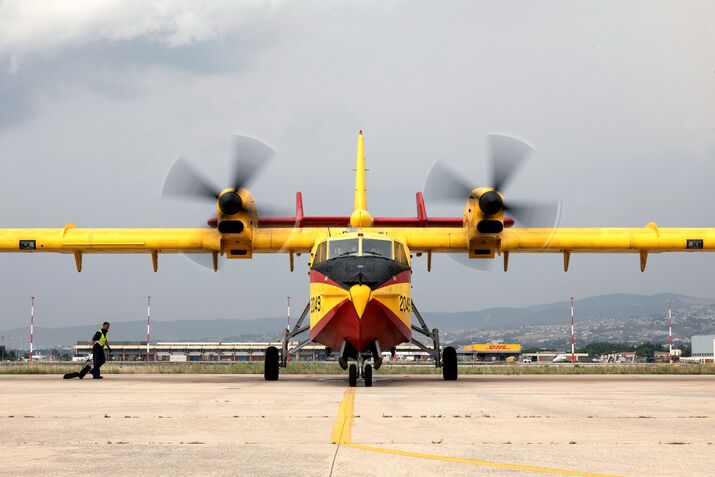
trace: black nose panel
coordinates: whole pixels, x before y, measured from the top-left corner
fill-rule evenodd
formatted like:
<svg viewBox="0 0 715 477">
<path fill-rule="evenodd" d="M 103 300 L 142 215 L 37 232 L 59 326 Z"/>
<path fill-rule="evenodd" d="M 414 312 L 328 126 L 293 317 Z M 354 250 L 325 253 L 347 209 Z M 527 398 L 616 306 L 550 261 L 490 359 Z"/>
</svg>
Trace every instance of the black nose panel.
<svg viewBox="0 0 715 477">
<path fill-rule="evenodd" d="M 347 289 L 356 284 L 363 284 L 375 289 L 393 277 L 405 271 L 410 270 L 409 267 L 387 258 L 372 256 L 348 256 L 334 258 L 313 266 L 312 269 L 326 276 L 332 280 L 338 283 Z"/>
</svg>

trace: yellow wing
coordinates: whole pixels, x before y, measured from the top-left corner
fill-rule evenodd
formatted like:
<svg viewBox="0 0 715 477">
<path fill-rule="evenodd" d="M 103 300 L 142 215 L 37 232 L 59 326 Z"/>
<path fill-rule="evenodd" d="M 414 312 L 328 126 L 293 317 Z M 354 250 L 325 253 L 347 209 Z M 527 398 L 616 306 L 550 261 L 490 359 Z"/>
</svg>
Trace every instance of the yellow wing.
<svg viewBox="0 0 715 477">
<path fill-rule="evenodd" d="M 418 253 L 465 253 L 474 259 L 488 259 L 503 254 L 506 271 L 509 253 L 563 253 L 565 270 L 571 253 L 639 253 L 643 271 L 649 253 L 715 251 L 715 228 L 659 228 L 654 222 L 640 228 L 509 228 L 514 221 L 504 216 L 505 209 L 502 196 L 493 188 L 478 188 L 471 191 L 465 205 L 463 217 L 427 218 L 422 194 L 417 192 L 417 217 L 380 218 L 372 216 L 367 209 L 364 146 L 362 132 L 358 135 L 354 210 L 350 216 L 303 217 L 302 195 L 297 192 L 295 217 L 259 219 L 251 192 L 243 188 L 226 188 L 218 196 L 213 228 L 128 229 L 110 228 L 105 229 L 77 228 L 71 223 L 61 229 L 0 229 L 0 252 L 51 252 L 73 254 L 79 272 L 82 266 L 82 255 L 90 253 L 150 253 L 156 272 L 159 253 L 208 253 L 213 255 L 215 270 L 219 256 L 235 259 L 250 259 L 254 253 L 288 253 L 291 257 L 291 271 L 293 254 L 310 253 L 317 242 L 347 231 L 363 231 L 385 235 L 406 245 L 410 251 Z M 480 197 L 487 195 L 499 207 L 486 215 Z"/>
<path fill-rule="evenodd" d="M 242 234 L 223 234 L 212 228 L 144 228 L 140 229 L 106 228 L 77 228 L 72 223 L 62 228 L 0 229 L 0 252 L 47 253 L 65 253 L 74 255 L 78 271 L 82 271 L 82 255 L 102 253 L 129 254 L 144 253 L 152 255 L 154 270 L 157 270 L 158 255 L 165 253 L 213 253 L 215 269 L 219 254 L 231 258 L 250 258 L 253 253 L 273 253 L 277 252 L 294 253 L 309 252 L 317 239 L 327 233 L 324 229 L 312 228 L 301 229 L 269 228 L 252 230 L 252 242 L 247 246 Z"/>
<path fill-rule="evenodd" d="M 660 228 L 653 222 L 644 227 L 638 228 L 584 228 L 540 229 L 532 228 L 504 230 L 500 242 L 500 251 L 531 253 L 567 252 L 613 253 L 662 252 L 711 251 L 715 250 L 715 228 Z"/>
<path fill-rule="evenodd" d="M 405 241 L 412 251 L 432 253 L 449 252 L 459 252 L 468 253 L 471 259 L 490 259 L 497 255 L 504 255 L 506 271 L 509 253 L 562 253 L 564 257 L 564 267 L 567 271 L 571 253 L 636 253 L 640 255 L 641 271 L 645 270 L 648 253 L 677 252 L 698 252 L 715 251 L 715 228 L 660 228 L 654 223 L 650 223 L 643 228 L 508 228 L 497 234 L 489 234 L 469 233 L 469 227 L 461 230 L 450 229 L 407 229 L 403 231 Z"/>
</svg>

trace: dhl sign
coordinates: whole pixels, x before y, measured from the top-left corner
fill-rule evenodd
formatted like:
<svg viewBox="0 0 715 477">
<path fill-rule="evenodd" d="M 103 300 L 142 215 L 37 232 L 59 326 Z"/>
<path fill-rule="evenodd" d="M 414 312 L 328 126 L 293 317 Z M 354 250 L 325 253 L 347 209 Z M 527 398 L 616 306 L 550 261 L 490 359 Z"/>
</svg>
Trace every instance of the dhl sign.
<svg viewBox="0 0 715 477">
<path fill-rule="evenodd" d="M 464 347 L 464 351 L 471 352 L 476 352 L 497 353 L 502 352 L 517 353 L 521 352 L 521 344 L 492 343 L 487 344 L 477 344 L 467 345 Z"/>
</svg>

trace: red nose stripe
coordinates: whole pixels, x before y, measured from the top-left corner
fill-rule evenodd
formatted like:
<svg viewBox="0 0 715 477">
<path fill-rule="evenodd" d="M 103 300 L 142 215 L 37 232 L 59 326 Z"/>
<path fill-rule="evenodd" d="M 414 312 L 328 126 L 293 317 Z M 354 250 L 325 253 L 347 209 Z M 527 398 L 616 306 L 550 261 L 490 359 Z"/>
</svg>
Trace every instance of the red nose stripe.
<svg viewBox="0 0 715 477">
<path fill-rule="evenodd" d="M 310 331 L 311 340 L 337 350 L 341 348 L 343 342 L 347 341 L 359 352 L 367 351 L 374 341 L 378 340 L 382 349 L 388 349 L 411 339 L 411 330 L 396 316 L 387 308 L 376 300 L 371 300 L 368 304 L 362 318 L 358 318 L 352 303 L 346 300 L 335 307 Z"/>
<path fill-rule="evenodd" d="M 310 270 L 310 283 L 323 283 L 331 285 L 336 287 L 345 289 L 345 287 L 334 281 L 321 273 L 314 270 Z"/>
<path fill-rule="evenodd" d="M 401 283 L 409 283 L 411 280 L 411 271 L 407 270 L 407 271 L 402 272 L 395 276 L 389 279 L 375 289 L 383 288 L 384 287 Z"/>
</svg>

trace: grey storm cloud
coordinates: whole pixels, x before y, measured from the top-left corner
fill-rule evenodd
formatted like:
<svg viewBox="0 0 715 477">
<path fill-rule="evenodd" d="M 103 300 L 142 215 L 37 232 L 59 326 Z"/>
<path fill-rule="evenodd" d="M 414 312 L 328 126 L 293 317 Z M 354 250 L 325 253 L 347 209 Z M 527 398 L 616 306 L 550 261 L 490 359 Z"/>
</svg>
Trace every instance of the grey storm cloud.
<svg viewBox="0 0 715 477">
<path fill-rule="evenodd" d="M 9 126 L 18 124 L 31 115 L 33 111 L 34 101 L 33 96 L 35 92 L 31 89 L 27 88 L 20 77 L 3 72 L 0 72 L 0 111 L 0 130 Z"/>
<path fill-rule="evenodd" d="M 292 208 L 296 191 L 303 191 L 307 214 L 347 214 L 351 211 L 356 132 L 362 128 L 366 135 L 369 209 L 376 215 L 415 215 L 414 197 L 435 160 L 442 159 L 478 185 L 487 177 L 485 133 L 507 131 L 531 141 L 536 150 L 508 189 L 511 198 L 564 201 L 563 226 L 642 226 L 653 220 L 662 226 L 715 226 L 715 193 L 710 184 L 715 169 L 715 6 L 710 2 L 443 2 L 342 2 L 172 2 L 116 1 L 44 3 L 0 1 L 0 227 L 63 227 L 68 221 L 84 227 L 200 227 L 213 212 L 213 204 L 161 199 L 160 193 L 166 172 L 177 157 L 184 156 L 219 184 L 228 177 L 232 133 L 245 132 L 269 140 L 279 155 L 252 186 L 257 201 Z M 71 255 L 1 255 L 4 285 L 0 290 L 0 330 L 24 324 L 29 296 L 38 296 L 38 320 L 47 326 L 142 317 L 146 295 L 152 295 L 157 318 L 245 318 L 282 315 L 288 294 L 300 302 L 308 291 L 305 256 L 291 275 L 286 256 L 267 256 L 225 263 L 221 273 L 208 272 L 180 256 L 160 256 L 158 274 L 153 274 L 148 256 L 88 256 L 81 274 L 76 273 Z M 414 295 L 421 309 L 467 310 L 500 305 L 522 305 L 611 292 L 675 292 L 712 297 L 712 258 L 704 254 L 653 256 L 647 273 L 640 274 L 637 256 L 574 256 L 569 274 L 562 272 L 559 256 L 520 256 L 510 259 L 510 272 L 475 272 L 439 255 L 428 274 L 424 258 L 414 259 Z M 460 215 L 461 211 L 428 202 L 429 214 Z"/>
<path fill-rule="evenodd" d="M 46 101 L 67 94 L 68 84 L 73 89 L 85 89 L 120 100 L 140 94 L 143 90 L 141 81 L 136 82 L 128 81 L 126 77 L 147 74 L 159 70 L 170 70 L 191 74 L 222 75 L 236 72 L 246 67 L 255 51 L 237 41 L 213 40 L 192 44 L 173 47 L 144 38 L 117 42 L 95 42 L 82 48 L 74 48 L 62 54 L 48 57 L 33 56 L 26 59 L 22 66 L 13 67 L 0 72 L 0 97 L 3 107 L 0 111 L 0 128 L 15 126 L 32 117 Z"/>
<path fill-rule="evenodd" d="M 184 2 L 171 2 L 161 9 L 158 3 L 103 1 L 94 5 L 106 7 L 87 12 L 81 11 L 88 6 L 70 1 L 68 11 L 55 5 L 38 5 L 20 2 L 4 2 L 0 7 L 0 64 L 4 61 L 5 67 L 0 69 L 0 99 L 3 105 L 0 115 L 0 128 L 14 126 L 32 117 L 45 102 L 74 90 L 86 89 L 120 99 L 133 95 L 142 89 L 141 81 L 128 81 L 128 76 L 147 75 L 158 70 L 171 70 L 189 74 L 226 75 L 247 67 L 253 58 L 273 41 L 269 22 L 257 29 L 251 25 L 266 11 L 266 6 L 246 4 L 242 9 L 228 2 L 219 2 L 210 9 Z M 224 24 L 231 16 L 244 20 Z"/>
</svg>

